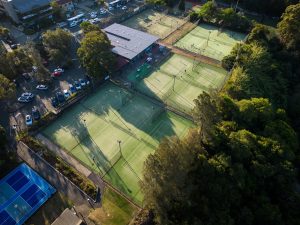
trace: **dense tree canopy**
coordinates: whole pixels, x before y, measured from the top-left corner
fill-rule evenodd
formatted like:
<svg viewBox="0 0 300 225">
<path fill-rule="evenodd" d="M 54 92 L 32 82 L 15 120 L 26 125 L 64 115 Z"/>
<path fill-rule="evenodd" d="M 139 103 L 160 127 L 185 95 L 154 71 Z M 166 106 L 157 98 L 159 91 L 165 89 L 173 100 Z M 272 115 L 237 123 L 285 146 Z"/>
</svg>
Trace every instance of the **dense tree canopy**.
<svg viewBox="0 0 300 225">
<path fill-rule="evenodd" d="M 147 208 L 153 211 L 157 224 L 203 224 L 207 225 L 232 224 L 238 224 L 261 225 L 265 224 L 292 225 L 300 224 L 300 195 L 296 189 L 297 183 L 297 173 L 296 164 L 300 165 L 299 148 L 299 137 L 294 129 L 299 122 L 299 115 L 300 109 L 296 102 L 300 99 L 299 84 L 299 61 L 295 60 L 294 49 L 289 48 L 281 35 L 282 31 L 262 25 L 256 25 L 252 30 L 245 44 L 238 44 L 229 56 L 223 59 L 223 66 L 227 69 L 232 71 L 231 77 L 221 93 L 203 93 L 195 101 L 194 117 L 197 125 L 185 139 L 181 140 L 175 137 L 163 140 L 154 154 L 150 155 L 145 164 L 143 188 Z M 283 17 L 283 21 L 295 12 L 290 6 Z M 282 33 L 290 32 L 290 27 Z M 290 37 L 295 39 L 299 37 Z"/>
<path fill-rule="evenodd" d="M 198 9 L 195 9 L 197 10 L 191 12 L 191 16 L 192 20 L 199 19 L 207 22 L 214 23 L 221 27 L 229 27 L 233 29 L 244 31 L 247 31 L 251 26 L 251 22 L 246 17 L 235 12 L 236 11 L 232 8 L 219 8 L 217 4 L 213 1 L 209 1 L 203 5 Z"/>
<path fill-rule="evenodd" d="M 54 62 L 55 64 L 60 65 L 64 64 L 70 57 L 71 52 L 71 48 L 72 34 L 69 32 L 59 28 L 55 30 L 49 30 L 44 33 L 42 37 L 43 37 L 43 44 L 49 56 L 50 60 Z"/>
<path fill-rule="evenodd" d="M 299 30 L 300 24 L 300 3 L 296 5 L 292 5 L 288 7 L 287 6 L 286 12 L 282 15 L 282 19 L 280 23 L 278 25 L 278 30 L 280 34 L 280 36 L 283 42 L 288 49 L 291 49 L 300 51 L 300 28 Z"/>
<path fill-rule="evenodd" d="M 112 70 L 115 63 L 115 55 L 111 51 L 112 47 L 109 40 L 104 32 L 100 31 L 92 31 L 85 34 L 84 38 L 82 39 L 80 48 L 78 49 L 77 53 L 82 64 L 87 70 L 88 74 L 96 78 L 102 79 L 108 73 Z"/>
<path fill-rule="evenodd" d="M 15 84 L 5 77 L 4 75 L 0 74 L 0 100 L 9 99 L 15 97 L 16 93 L 16 89 Z"/>
<path fill-rule="evenodd" d="M 296 4 L 299 0 L 239 0 L 237 5 L 247 10 L 253 11 L 259 13 L 261 13 L 272 16 L 279 16 L 282 14 L 286 7 L 292 4 Z M 232 6 L 236 6 L 237 1 L 235 0 L 224 0 L 222 1 L 234 5 Z"/>
<path fill-rule="evenodd" d="M 32 60 L 28 55 L 25 49 L 23 48 L 19 48 L 11 52 L 3 53 L 0 57 L 0 73 L 4 75 L 11 80 L 14 79 L 23 73 L 31 71 L 32 67 Z"/>
</svg>

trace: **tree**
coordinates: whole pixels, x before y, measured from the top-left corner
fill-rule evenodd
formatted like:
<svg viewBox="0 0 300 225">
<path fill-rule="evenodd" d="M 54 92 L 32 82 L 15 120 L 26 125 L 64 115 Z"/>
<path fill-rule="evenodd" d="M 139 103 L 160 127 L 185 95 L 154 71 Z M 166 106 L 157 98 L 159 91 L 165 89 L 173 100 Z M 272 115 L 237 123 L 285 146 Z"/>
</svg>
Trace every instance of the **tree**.
<svg viewBox="0 0 300 225">
<path fill-rule="evenodd" d="M 4 128 L 0 125 L 0 153 L 2 153 L 5 146 L 7 142 L 6 132 Z"/>
<path fill-rule="evenodd" d="M 5 77 L 4 75 L 0 74 L 0 100 L 10 99 L 16 96 L 16 88 L 15 84 Z"/>
<path fill-rule="evenodd" d="M 178 7 L 179 10 L 184 11 L 185 11 L 185 0 L 180 0 Z"/>
<path fill-rule="evenodd" d="M 7 39 L 9 36 L 9 30 L 7 28 L 0 26 L 0 39 Z"/>
<path fill-rule="evenodd" d="M 46 31 L 43 35 L 43 44 L 46 50 L 47 51 L 51 61 L 52 61 L 56 64 L 61 65 L 65 63 L 70 57 L 71 52 L 71 48 L 72 34 L 68 31 L 63 30 L 63 29 L 58 28 L 54 31 L 50 30 Z"/>
<path fill-rule="evenodd" d="M 52 8 L 54 19 L 60 21 L 58 20 L 63 20 L 65 17 L 65 13 L 63 11 L 62 7 L 60 7 L 60 6 L 57 2 L 56 0 L 52 0 L 50 4 Z"/>
<path fill-rule="evenodd" d="M 0 73 L 1 73 L 11 80 L 15 79 L 20 75 L 25 72 L 31 71 L 32 67 L 32 61 L 30 57 L 28 55 L 23 47 L 15 50 L 11 52 L 8 52 L 0 56 Z"/>
<path fill-rule="evenodd" d="M 281 20 L 278 25 L 278 29 L 282 41 L 288 49 L 294 50 L 298 50 L 299 52 L 300 46 L 300 28 L 299 30 L 300 22 L 300 3 L 299 3 L 295 5 L 290 5 L 286 10 L 284 14 L 282 15 Z"/>
<path fill-rule="evenodd" d="M 85 21 L 80 24 L 80 28 L 81 28 L 84 34 L 86 34 L 92 31 L 99 31 L 100 33 L 101 29 L 99 26 L 98 26 L 87 21 Z"/>
<path fill-rule="evenodd" d="M 36 69 L 33 73 L 33 75 L 38 82 L 44 83 L 48 83 L 52 81 L 51 78 L 49 70 L 43 65 L 43 61 L 38 51 L 32 43 L 28 43 L 24 48 L 25 48 L 28 55 L 31 59 L 32 61 L 32 65 L 36 67 Z"/>
<path fill-rule="evenodd" d="M 100 31 L 92 31 L 87 33 L 84 37 L 81 42 L 81 46 L 78 48 L 77 53 L 82 64 L 87 70 L 88 74 L 96 78 L 101 79 L 113 70 L 115 63 L 115 55 L 111 51 L 112 47 L 109 40 L 107 36 L 104 32 Z"/>
</svg>

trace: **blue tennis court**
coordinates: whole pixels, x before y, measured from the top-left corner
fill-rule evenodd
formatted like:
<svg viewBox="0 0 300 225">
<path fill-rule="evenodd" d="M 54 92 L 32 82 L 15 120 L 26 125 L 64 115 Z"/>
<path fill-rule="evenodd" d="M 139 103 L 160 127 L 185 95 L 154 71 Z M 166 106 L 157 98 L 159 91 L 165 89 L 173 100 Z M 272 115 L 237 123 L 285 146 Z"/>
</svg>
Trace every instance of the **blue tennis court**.
<svg viewBox="0 0 300 225">
<path fill-rule="evenodd" d="M 0 182 L 0 225 L 20 225 L 24 223 L 38 208 L 46 202 L 48 198 L 54 194 L 56 190 L 47 182 L 41 177 L 37 173 L 24 163 L 23 163 L 3 178 Z"/>
</svg>

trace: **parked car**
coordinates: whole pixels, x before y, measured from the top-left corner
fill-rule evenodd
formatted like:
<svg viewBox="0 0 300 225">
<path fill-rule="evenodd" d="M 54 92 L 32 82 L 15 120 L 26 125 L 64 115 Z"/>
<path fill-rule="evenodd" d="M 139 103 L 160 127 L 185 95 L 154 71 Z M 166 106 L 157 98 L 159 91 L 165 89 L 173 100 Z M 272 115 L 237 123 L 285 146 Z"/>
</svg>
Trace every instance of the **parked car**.
<svg viewBox="0 0 300 225">
<path fill-rule="evenodd" d="M 108 9 L 110 11 L 114 10 L 115 9 L 111 6 L 109 6 Z"/>
<path fill-rule="evenodd" d="M 36 66 L 32 66 L 32 72 L 34 72 L 34 73 L 38 71 L 38 67 Z"/>
<path fill-rule="evenodd" d="M 75 94 L 77 91 L 77 89 L 71 84 L 69 84 L 69 89 L 71 93 L 71 94 Z"/>
<path fill-rule="evenodd" d="M 123 6 L 122 9 L 123 10 L 127 10 L 127 6 Z"/>
<path fill-rule="evenodd" d="M 106 9 L 102 8 L 100 10 L 100 15 L 103 15 L 107 13 Z"/>
<path fill-rule="evenodd" d="M 78 24 L 76 21 L 72 21 L 69 25 L 70 28 L 77 26 Z"/>
<path fill-rule="evenodd" d="M 38 111 L 37 107 L 33 107 L 32 110 L 32 116 L 34 120 L 39 120 L 41 116 L 39 111 Z"/>
<path fill-rule="evenodd" d="M 97 17 L 93 19 L 94 23 L 97 23 L 101 21 L 101 19 Z"/>
<path fill-rule="evenodd" d="M 56 95 L 58 102 L 61 103 L 65 101 L 65 98 L 63 93 L 61 92 L 57 92 Z"/>
<path fill-rule="evenodd" d="M 79 82 L 82 87 L 86 86 L 86 81 L 83 79 L 79 79 Z"/>
<path fill-rule="evenodd" d="M 69 91 L 67 89 L 63 90 L 63 91 L 65 99 L 67 99 L 71 96 Z"/>
<path fill-rule="evenodd" d="M 39 84 L 41 85 L 37 85 L 36 88 L 38 90 L 48 90 L 48 86 L 47 85 Z"/>
<path fill-rule="evenodd" d="M 21 96 L 20 98 L 19 96 L 18 100 L 17 98 L 18 102 L 23 103 L 27 103 L 32 101 L 32 98 L 24 97 Z"/>
<path fill-rule="evenodd" d="M 62 28 L 68 25 L 67 24 L 66 22 L 59 22 L 61 23 L 57 23 L 57 27 Z"/>
<path fill-rule="evenodd" d="M 29 92 L 24 92 L 26 93 L 22 93 L 21 96 L 21 97 L 34 98 L 35 95 L 34 94 Z"/>
<path fill-rule="evenodd" d="M 25 122 L 27 126 L 31 126 L 33 123 L 32 119 L 30 115 L 26 115 L 25 118 Z"/>
<path fill-rule="evenodd" d="M 97 12 L 91 12 L 90 15 L 91 18 L 96 18 L 97 16 Z"/>
<path fill-rule="evenodd" d="M 61 76 L 64 71 L 64 69 L 60 68 L 58 68 L 54 70 L 52 74 L 52 77 L 57 77 Z"/>
<path fill-rule="evenodd" d="M 76 89 L 77 90 L 81 90 L 81 85 L 77 80 L 76 82 L 75 80 L 74 85 Z"/>
<path fill-rule="evenodd" d="M 56 108 L 56 106 L 57 108 L 59 104 L 57 98 L 56 97 L 52 97 L 51 100 L 51 105 Z"/>
<path fill-rule="evenodd" d="M 31 81 L 31 75 L 30 77 L 29 73 L 23 73 L 22 76 L 26 81 Z"/>
</svg>

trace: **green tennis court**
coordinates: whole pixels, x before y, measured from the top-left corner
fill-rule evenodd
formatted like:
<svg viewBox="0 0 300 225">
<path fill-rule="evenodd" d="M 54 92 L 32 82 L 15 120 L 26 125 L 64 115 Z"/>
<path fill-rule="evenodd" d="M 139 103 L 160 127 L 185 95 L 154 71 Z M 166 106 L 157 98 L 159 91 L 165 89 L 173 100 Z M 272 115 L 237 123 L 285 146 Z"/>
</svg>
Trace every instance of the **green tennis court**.
<svg viewBox="0 0 300 225">
<path fill-rule="evenodd" d="M 51 140 L 59 145 L 89 168 L 103 175 L 105 179 L 131 198 L 138 203 L 141 203 L 143 197 L 141 193 L 139 183 L 142 176 L 143 163 L 149 154 L 154 152 L 162 138 L 166 136 L 177 135 L 180 137 L 184 136 L 193 123 L 174 114 L 163 110 L 162 108 L 140 97 L 134 95 L 110 83 L 100 87 L 99 91 L 76 105 L 66 112 L 49 126 L 43 130 L 43 134 Z M 122 152 L 118 151 L 121 146 Z M 118 141 L 121 141 L 120 146 Z"/>
<path fill-rule="evenodd" d="M 203 91 L 208 91 L 211 89 L 220 89 L 225 81 L 227 74 L 227 72 L 221 68 L 202 63 L 186 57 L 176 54 L 174 54 L 158 67 L 152 69 L 150 73 L 146 74 L 136 70 L 128 74 L 127 79 L 134 84 L 136 89 L 151 97 L 158 99 L 173 107 L 183 111 L 190 111 L 194 106 L 193 100 L 197 98 Z M 145 79 L 140 79 L 142 77 Z"/>
<path fill-rule="evenodd" d="M 245 39 L 246 35 L 241 33 L 234 32 L 226 29 L 221 30 L 214 26 L 206 24 L 201 24 L 195 28 L 175 43 L 175 46 L 193 52 L 215 59 L 219 60 L 221 61 L 224 56 L 228 55 L 235 44 Z"/>
<path fill-rule="evenodd" d="M 173 32 L 179 27 L 183 25 L 186 21 L 182 19 L 171 16 L 164 13 L 158 12 L 152 9 L 148 9 L 136 15 L 135 15 L 122 23 L 123 25 L 136 29 L 144 31 L 153 35 L 155 35 L 163 39 Z"/>
</svg>

